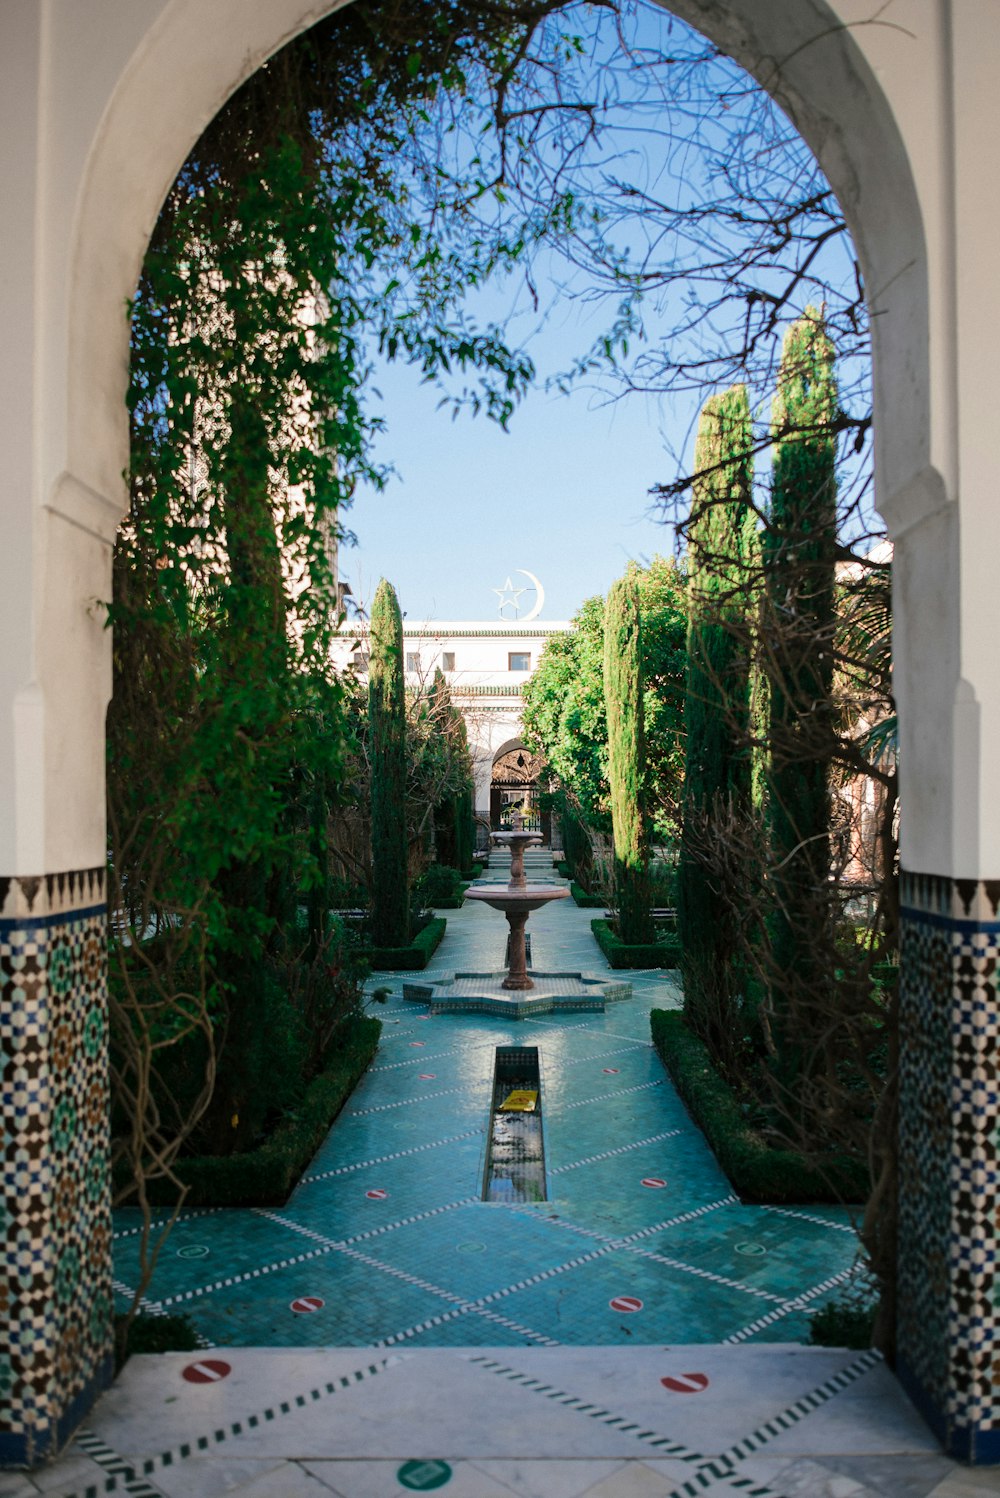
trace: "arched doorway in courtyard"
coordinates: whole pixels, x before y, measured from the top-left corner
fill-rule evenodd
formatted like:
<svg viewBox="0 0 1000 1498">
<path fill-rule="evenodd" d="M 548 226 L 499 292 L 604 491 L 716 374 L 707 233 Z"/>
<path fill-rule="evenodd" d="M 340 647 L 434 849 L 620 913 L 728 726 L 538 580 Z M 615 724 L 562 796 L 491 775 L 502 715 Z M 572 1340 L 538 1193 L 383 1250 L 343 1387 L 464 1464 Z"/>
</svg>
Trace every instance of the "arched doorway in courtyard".
<svg viewBox="0 0 1000 1498">
<path fill-rule="evenodd" d="M 109 597 L 110 549 L 125 500 L 127 330 L 123 316 L 160 201 L 200 130 L 238 83 L 287 40 L 334 7 L 304 0 L 217 0 L 211 29 L 197 0 L 169 0 L 154 9 L 103 0 L 86 13 L 17 4 L 4 17 L 11 30 L 1 63 L 10 182 L 10 275 L 3 302 L 11 378 L 0 411 L 6 459 L 4 730 L 0 751 L 8 794 L 1 824 L 0 962 L 4 986 L 5 1229 L 11 1277 L 9 1350 L 0 1387 L 0 1460 L 33 1464 L 59 1445 L 109 1376 L 110 1277 L 100 955 L 104 902 L 103 724 L 111 647 L 94 601 Z M 997 1210 L 995 1045 L 1000 835 L 989 770 L 1000 747 L 1000 694 L 991 657 L 994 457 L 975 434 L 988 430 L 997 293 L 988 248 L 995 240 L 992 205 L 974 191 L 978 143 L 996 133 L 993 64 L 1000 49 L 1000 18 L 926 5 L 906 35 L 844 1 L 675 0 L 673 8 L 747 68 L 790 114 L 833 184 L 855 235 L 873 311 L 879 504 L 896 544 L 897 682 L 905 779 L 900 1367 L 908 1386 L 953 1450 L 986 1460 L 1000 1452 L 993 1224 Z M 54 1191 L 71 1174 L 79 1187 L 68 1215 L 53 1212 Z"/>
<path fill-rule="evenodd" d="M 551 837 L 550 818 L 540 800 L 544 785 L 544 763 L 542 757 L 521 742 L 503 748 L 494 756 L 491 779 L 490 806 L 490 824 L 492 830 L 510 829 L 515 811 L 519 812 L 525 829 L 542 833 L 543 844 L 548 845 Z"/>
</svg>

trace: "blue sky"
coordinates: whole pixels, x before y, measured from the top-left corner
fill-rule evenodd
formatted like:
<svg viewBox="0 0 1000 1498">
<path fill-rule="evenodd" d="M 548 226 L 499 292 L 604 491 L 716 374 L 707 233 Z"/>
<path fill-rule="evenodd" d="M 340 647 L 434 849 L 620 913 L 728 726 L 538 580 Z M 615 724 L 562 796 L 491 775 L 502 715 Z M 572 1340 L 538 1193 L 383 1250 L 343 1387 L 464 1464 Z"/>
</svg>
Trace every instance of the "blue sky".
<svg viewBox="0 0 1000 1498">
<path fill-rule="evenodd" d="M 630 560 L 674 552 L 674 532 L 654 509 L 650 486 L 675 479 L 692 464 L 697 409 L 710 390 L 658 398 L 641 391 L 613 398 L 613 385 L 576 384 L 567 396 L 546 385 L 587 351 L 614 313 L 615 297 L 594 298 L 586 275 L 553 251 L 541 252 L 532 268 L 538 304 L 516 276 L 478 292 L 471 313 L 478 326 L 503 322 L 509 341 L 528 350 L 540 378 L 504 431 L 485 417 L 439 409 L 442 392 L 405 364 L 375 365 L 371 410 L 385 419 L 375 458 L 394 470 L 383 493 L 361 488 L 345 521 L 359 544 L 341 548 L 340 572 L 362 605 L 369 603 L 380 576 L 392 581 L 409 619 L 492 619 L 498 611 L 494 590 L 523 568 L 539 576 L 546 593 L 543 619 L 569 619 L 586 597 L 605 592 Z M 690 74 L 648 64 L 661 47 L 673 58 L 702 54 L 704 41 L 655 7 L 640 4 L 629 16 L 631 50 L 622 53 L 607 15 L 588 6 L 570 14 L 585 34 L 579 85 L 602 99 L 602 130 L 588 159 L 579 158 L 576 183 L 626 181 L 661 201 L 691 204 L 714 196 L 741 158 L 751 179 L 764 160 L 769 179 L 807 192 L 809 165 L 783 145 L 788 126 L 776 110 L 761 115 L 758 91 L 734 64 L 718 59 Z M 629 208 L 615 223 L 614 242 L 635 260 L 671 263 L 691 254 L 691 242 L 655 224 L 653 239 Z M 674 287 L 643 310 L 645 340 L 632 351 L 632 360 L 666 338 L 679 347 L 686 313 L 710 287 L 710 279 L 689 293 Z M 839 243 L 815 266 L 824 279 L 854 285 L 851 254 Z M 684 350 L 699 356 L 714 339 L 724 348 L 727 331 L 710 320 L 694 332 Z M 702 253 L 723 258 L 731 242 L 722 226 Z M 766 420 L 770 390 L 757 389 L 758 416 Z M 819 300 L 805 282 L 801 300 Z"/>
<path fill-rule="evenodd" d="M 362 600 L 369 600 L 381 575 L 394 582 L 402 607 L 411 619 L 492 619 L 499 603 L 492 590 L 521 568 L 536 574 L 545 589 L 544 619 L 568 619 L 587 596 L 605 591 L 630 560 L 672 550 L 674 532 L 651 514 L 650 485 L 674 474 L 660 431 L 661 414 L 652 401 L 636 396 L 613 403 L 581 389 L 566 397 L 535 389 L 512 418 L 507 432 L 483 417 L 437 409 L 441 394 L 406 366 L 389 366 L 376 376 L 388 427 L 379 447 L 397 471 L 383 493 L 360 492 L 348 518 L 360 544 L 342 552 L 341 572 Z M 534 593 L 522 600 L 530 608 Z"/>
</svg>

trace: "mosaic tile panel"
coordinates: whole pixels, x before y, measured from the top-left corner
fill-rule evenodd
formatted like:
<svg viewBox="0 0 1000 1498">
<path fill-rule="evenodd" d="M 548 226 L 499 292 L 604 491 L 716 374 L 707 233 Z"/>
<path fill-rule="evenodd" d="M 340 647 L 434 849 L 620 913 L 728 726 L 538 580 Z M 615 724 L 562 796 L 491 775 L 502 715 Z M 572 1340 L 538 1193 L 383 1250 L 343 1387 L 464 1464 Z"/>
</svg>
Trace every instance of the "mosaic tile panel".
<svg viewBox="0 0 1000 1498">
<path fill-rule="evenodd" d="M 1000 1277 L 997 1272 L 996 1236 L 1000 1209 L 1000 1017 L 996 980 L 1000 953 L 1000 883 L 904 874 L 902 886 L 901 1055 L 899 1356 L 901 1375 L 951 1451 L 982 1460 L 985 1448 L 1000 1443 Z"/>
<path fill-rule="evenodd" d="M 57 1449 L 110 1375 L 112 1296 L 111 1292 L 108 1103 L 106 917 L 103 869 L 38 878 L 0 880 L 0 1104 L 3 1114 L 2 1270 L 0 1274 L 0 1315 L 8 1334 L 0 1348 L 0 1463 L 32 1466 Z"/>
</svg>

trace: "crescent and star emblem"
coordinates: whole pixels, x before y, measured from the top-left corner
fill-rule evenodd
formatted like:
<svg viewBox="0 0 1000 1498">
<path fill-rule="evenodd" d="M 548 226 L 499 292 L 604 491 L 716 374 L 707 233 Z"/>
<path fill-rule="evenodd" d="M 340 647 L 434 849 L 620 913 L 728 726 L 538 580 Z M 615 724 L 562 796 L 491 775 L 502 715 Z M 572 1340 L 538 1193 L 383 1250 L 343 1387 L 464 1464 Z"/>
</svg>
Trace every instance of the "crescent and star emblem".
<svg viewBox="0 0 1000 1498">
<path fill-rule="evenodd" d="M 502 619 L 516 620 L 521 623 L 530 622 L 540 615 L 544 602 L 545 595 L 541 583 L 534 574 L 524 569 L 514 569 L 521 575 L 527 578 L 531 588 L 535 593 L 535 602 L 531 609 L 523 615 L 520 613 L 519 600 L 521 595 L 530 589 L 523 586 L 515 587 L 509 574 L 502 588 L 491 589 L 499 598 L 499 614 Z M 513 615 L 504 612 L 508 609 L 513 609 Z"/>
</svg>

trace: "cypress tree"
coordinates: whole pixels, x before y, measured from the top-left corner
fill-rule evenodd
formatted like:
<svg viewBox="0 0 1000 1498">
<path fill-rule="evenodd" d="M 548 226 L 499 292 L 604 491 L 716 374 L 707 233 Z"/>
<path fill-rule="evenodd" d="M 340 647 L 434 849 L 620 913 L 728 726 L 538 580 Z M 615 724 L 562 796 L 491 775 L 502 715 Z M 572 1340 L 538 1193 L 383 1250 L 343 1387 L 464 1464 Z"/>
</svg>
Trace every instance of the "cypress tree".
<svg viewBox="0 0 1000 1498">
<path fill-rule="evenodd" d="M 695 453 L 696 479 L 688 538 L 688 640 L 685 688 L 685 785 L 678 900 L 686 1015 L 720 1061 L 732 1054 L 734 1005 L 744 978 L 736 962 L 739 946 L 735 918 L 742 870 L 726 867 L 716 854 L 709 861 L 701 835 L 717 813 L 750 811 L 752 754 L 749 743 L 751 686 L 748 641 L 748 617 L 753 598 L 758 546 L 752 505 L 752 429 L 746 386 L 738 385 L 709 399 L 702 410 Z"/>
<path fill-rule="evenodd" d="M 609 592 L 605 611 L 604 646 L 604 689 L 608 737 L 608 761 L 614 849 L 614 886 L 620 938 L 628 944 L 652 942 L 654 935 L 648 888 L 648 854 L 646 838 L 643 775 L 645 754 L 640 612 L 637 585 L 631 571 L 613 584 Z"/>
<path fill-rule="evenodd" d="M 475 848 L 474 809 L 474 785 L 470 780 L 455 798 L 456 865 L 463 874 L 470 871 L 474 862 Z"/>
<path fill-rule="evenodd" d="M 765 575 L 769 609 L 767 653 L 770 698 L 768 808 L 774 902 L 771 924 L 773 1034 L 779 1054 L 778 1071 L 788 1091 L 807 1082 L 805 1071 L 819 1060 L 813 1039 L 820 1035 L 833 998 L 834 973 L 829 968 L 834 913 L 830 893 L 830 772 L 833 741 L 833 637 L 836 619 L 835 583 L 836 493 L 834 425 L 838 407 L 833 348 L 821 312 L 811 308 L 786 334 L 772 416 L 775 443 L 770 521 L 765 543 Z"/>
<path fill-rule="evenodd" d="M 377 589 L 371 611 L 369 679 L 369 716 L 371 767 L 372 888 L 372 937 L 376 946 L 403 946 L 409 939 L 408 843 L 406 812 L 407 756 L 402 620 L 395 589 L 383 578 Z"/>
<path fill-rule="evenodd" d="M 435 859 L 438 864 L 459 868 L 458 835 L 457 829 L 458 793 L 450 789 L 434 807 L 434 841 Z M 439 739 L 447 740 L 456 730 L 456 712 L 452 705 L 450 692 L 444 674 L 439 667 L 434 671 L 430 692 L 433 731 Z"/>
</svg>

